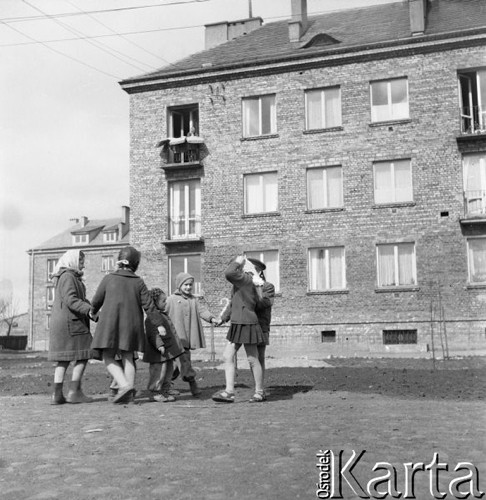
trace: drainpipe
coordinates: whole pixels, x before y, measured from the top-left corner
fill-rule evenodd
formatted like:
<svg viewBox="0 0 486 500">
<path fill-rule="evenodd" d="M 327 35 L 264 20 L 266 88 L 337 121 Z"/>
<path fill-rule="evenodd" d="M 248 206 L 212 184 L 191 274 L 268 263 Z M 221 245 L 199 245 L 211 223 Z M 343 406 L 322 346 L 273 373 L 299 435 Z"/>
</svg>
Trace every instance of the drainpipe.
<svg viewBox="0 0 486 500">
<path fill-rule="evenodd" d="M 28 349 L 33 350 L 34 326 L 34 250 L 32 249 L 31 251 L 29 281 L 30 307 L 29 330 Z"/>
</svg>

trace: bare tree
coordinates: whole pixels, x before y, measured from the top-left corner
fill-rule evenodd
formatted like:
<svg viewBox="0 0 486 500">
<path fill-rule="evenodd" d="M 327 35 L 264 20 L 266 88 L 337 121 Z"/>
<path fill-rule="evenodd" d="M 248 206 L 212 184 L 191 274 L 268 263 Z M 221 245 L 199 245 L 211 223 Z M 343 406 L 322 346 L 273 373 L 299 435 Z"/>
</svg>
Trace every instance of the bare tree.
<svg viewBox="0 0 486 500">
<path fill-rule="evenodd" d="M 13 299 L 13 295 L 9 297 L 0 297 L 0 325 L 6 325 L 6 335 L 9 336 L 16 322 L 16 318 L 19 316 L 18 311 L 18 302 Z"/>
</svg>

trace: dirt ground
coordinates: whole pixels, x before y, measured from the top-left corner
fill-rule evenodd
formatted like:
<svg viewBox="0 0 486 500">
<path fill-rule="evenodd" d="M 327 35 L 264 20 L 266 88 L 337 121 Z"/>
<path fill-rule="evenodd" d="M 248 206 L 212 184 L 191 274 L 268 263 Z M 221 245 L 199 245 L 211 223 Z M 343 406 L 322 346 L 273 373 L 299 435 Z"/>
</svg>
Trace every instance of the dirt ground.
<svg viewBox="0 0 486 500">
<path fill-rule="evenodd" d="M 321 450 L 342 451 L 348 458 L 353 451 L 367 451 L 354 473 L 365 485 L 373 476 L 372 466 L 378 461 L 392 463 L 399 470 L 398 487 L 404 491 L 403 464 L 411 461 L 429 463 L 436 451 L 450 466 L 440 479 L 440 488 L 446 492 L 457 462 L 470 461 L 479 469 L 480 489 L 485 492 L 486 451 L 486 357 L 472 357 L 435 362 L 423 359 L 328 359 L 326 368 L 272 368 L 267 371 L 266 385 L 270 392 L 269 401 L 261 404 L 248 404 L 252 385 L 250 371 L 239 369 L 237 383 L 237 403 L 220 405 L 210 399 L 211 394 L 223 386 L 225 374 L 210 363 L 196 362 L 198 381 L 204 392 L 200 398 L 193 398 L 182 381 L 175 382 L 182 394 L 176 403 L 151 403 L 144 388 L 148 375 L 147 364 L 138 362 L 137 387 L 139 393 L 134 404 L 112 405 L 106 396 L 110 380 L 102 363 L 89 363 L 84 380 L 84 391 L 96 399 L 92 404 L 49 406 L 53 369 L 43 353 L 16 353 L 2 351 L 0 355 L 0 496 L 1 500 L 82 499 L 272 499 L 316 498 L 318 475 L 315 456 Z M 433 498 L 426 475 L 418 476 L 416 497 L 422 500 Z M 342 498 L 359 498 L 345 483 Z"/>
</svg>

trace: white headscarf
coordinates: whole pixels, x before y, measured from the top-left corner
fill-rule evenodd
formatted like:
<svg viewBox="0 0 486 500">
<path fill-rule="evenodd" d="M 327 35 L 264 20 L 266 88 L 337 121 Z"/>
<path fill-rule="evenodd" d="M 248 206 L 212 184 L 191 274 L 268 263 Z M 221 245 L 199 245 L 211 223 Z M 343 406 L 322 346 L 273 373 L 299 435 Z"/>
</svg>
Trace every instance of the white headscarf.
<svg viewBox="0 0 486 500">
<path fill-rule="evenodd" d="M 77 273 L 81 273 L 81 269 L 80 271 L 79 266 L 80 249 L 72 249 L 74 250 L 69 250 L 62 255 L 57 264 L 53 273 L 56 274 L 63 268 L 71 269 L 77 272 Z"/>
</svg>

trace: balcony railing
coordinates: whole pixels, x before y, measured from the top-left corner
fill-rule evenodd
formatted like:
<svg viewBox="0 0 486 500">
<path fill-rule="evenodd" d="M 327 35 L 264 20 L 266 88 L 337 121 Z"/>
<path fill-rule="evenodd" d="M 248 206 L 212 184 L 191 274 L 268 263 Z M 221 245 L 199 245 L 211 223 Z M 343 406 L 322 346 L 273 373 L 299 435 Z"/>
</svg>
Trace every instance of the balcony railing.
<svg viewBox="0 0 486 500">
<path fill-rule="evenodd" d="M 461 129 L 462 134 L 470 135 L 475 134 L 486 133 L 486 106 L 474 106 L 472 107 L 462 107 L 460 111 Z"/>
<path fill-rule="evenodd" d="M 170 240 L 180 240 L 197 239 L 201 237 L 201 217 L 190 217 L 182 216 L 178 217 L 169 218 L 170 236 Z"/>
<path fill-rule="evenodd" d="M 486 190 L 468 190 L 464 192 L 465 214 L 467 216 L 486 216 Z"/>
</svg>

